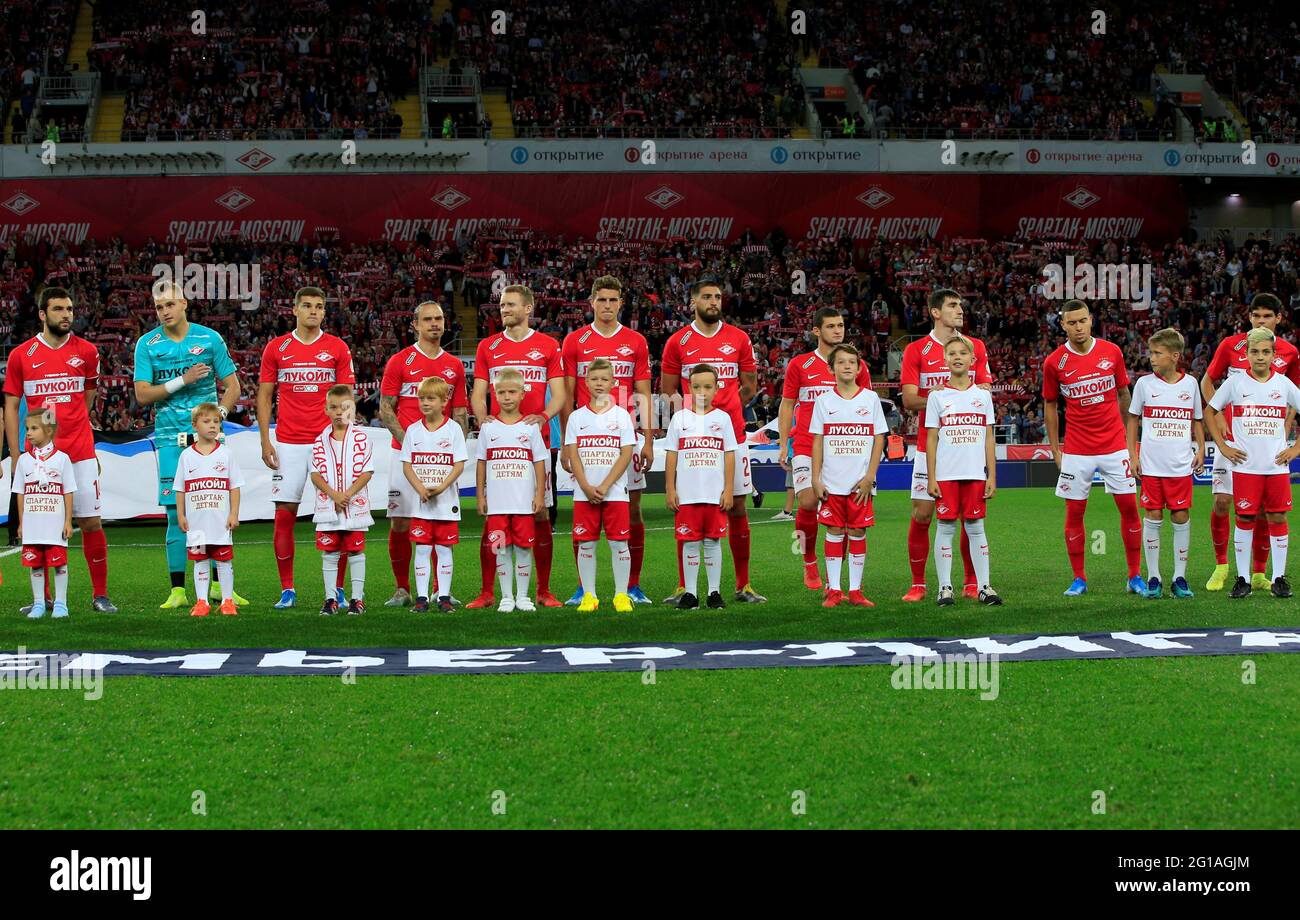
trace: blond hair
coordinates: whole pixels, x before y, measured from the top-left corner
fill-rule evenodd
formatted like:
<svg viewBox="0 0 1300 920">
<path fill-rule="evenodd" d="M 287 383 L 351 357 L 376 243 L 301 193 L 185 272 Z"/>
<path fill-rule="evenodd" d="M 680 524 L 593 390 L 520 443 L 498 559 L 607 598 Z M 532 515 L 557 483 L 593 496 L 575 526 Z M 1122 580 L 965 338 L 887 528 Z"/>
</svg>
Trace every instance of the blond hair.
<svg viewBox="0 0 1300 920">
<path fill-rule="evenodd" d="M 607 358 L 596 358 L 587 366 L 587 376 L 590 376 L 593 372 L 600 371 L 608 371 L 613 373 L 613 365 Z"/>
<path fill-rule="evenodd" d="M 196 424 L 200 418 L 210 415 L 222 416 L 220 410 L 217 404 L 210 402 L 199 403 L 192 411 L 191 417 L 192 424 Z"/>
<path fill-rule="evenodd" d="M 1160 347 L 1174 353 L 1182 353 L 1185 346 L 1185 340 L 1181 333 L 1175 328 L 1169 327 L 1158 330 L 1150 336 L 1147 343 L 1150 348 Z"/>
<path fill-rule="evenodd" d="M 1257 327 L 1248 332 L 1246 336 L 1247 347 L 1263 342 L 1266 342 L 1275 348 L 1275 342 L 1276 336 L 1272 331 L 1264 327 Z"/>
<path fill-rule="evenodd" d="M 532 306 L 534 303 L 534 295 L 530 288 L 521 284 L 513 284 L 505 287 L 502 291 L 502 298 L 507 294 L 519 294 L 525 306 Z"/>
<path fill-rule="evenodd" d="M 450 394 L 450 387 L 444 379 L 436 376 L 431 376 L 423 379 L 417 389 L 417 396 L 425 398 L 437 398 L 446 401 Z"/>
<path fill-rule="evenodd" d="M 500 371 L 493 382 L 493 389 L 498 390 L 505 385 L 512 384 L 516 385 L 522 389 L 524 383 L 524 379 L 521 372 L 513 368 L 505 368 Z"/>
</svg>

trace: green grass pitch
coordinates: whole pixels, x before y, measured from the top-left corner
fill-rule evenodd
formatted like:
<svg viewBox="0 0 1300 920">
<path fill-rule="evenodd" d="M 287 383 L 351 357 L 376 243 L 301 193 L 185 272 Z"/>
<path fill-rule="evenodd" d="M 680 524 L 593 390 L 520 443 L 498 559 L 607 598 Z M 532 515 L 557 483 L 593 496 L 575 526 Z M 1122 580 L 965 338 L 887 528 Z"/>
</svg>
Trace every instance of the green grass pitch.
<svg viewBox="0 0 1300 920">
<path fill-rule="evenodd" d="M 0 692 L 0 827 L 116 828 L 345 827 L 1067 827 L 1071 828 L 1294 827 L 1300 823 L 1300 785 L 1293 754 L 1300 746 L 1300 656 L 1254 655 L 1255 683 L 1244 683 L 1242 657 L 1003 663 L 999 698 L 982 702 L 977 691 L 895 691 L 888 666 L 659 672 L 651 685 L 639 673 L 358 677 L 353 685 L 328 677 L 111 678 L 96 702 L 73 690 Z M 71 553 L 73 618 L 29 623 L 16 612 L 31 596 L 16 555 L 0 559 L 0 648 L 107 648 L 403 646 L 484 647 L 521 644 L 824 639 L 1298 624 L 1297 602 L 1260 594 L 1240 603 L 1202 589 L 1212 561 L 1208 537 L 1208 490 L 1197 489 L 1190 572 L 1195 599 L 1151 601 L 1124 595 L 1124 561 L 1114 503 L 1098 492 L 1087 516 L 1091 540 L 1089 596 L 1062 598 L 1070 577 L 1062 536 L 1063 508 L 1048 490 L 1006 490 L 989 505 L 993 581 L 1007 602 L 1005 607 L 906 605 L 906 493 L 881 493 L 868 545 L 866 591 L 878 607 L 824 609 L 802 585 L 789 524 L 767 523 L 782 495 L 749 512 L 754 523 L 753 583 L 771 602 L 684 613 L 657 606 L 621 616 L 610 612 L 607 553 L 601 560 L 602 611 L 581 616 L 570 608 L 509 615 L 486 611 L 423 615 L 381 607 L 393 587 L 382 520 L 371 532 L 365 617 L 319 618 L 320 556 L 306 541 L 297 546 L 298 610 L 272 611 L 279 590 L 268 524 L 246 525 L 237 532 L 236 588 L 253 602 L 235 618 L 190 619 L 184 612 L 157 610 L 168 588 L 159 527 L 110 527 L 110 589 L 123 612 L 111 617 L 89 613 L 85 567 L 78 548 Z M 661 496 L 647 496 L 648 548 L 643 586 L 657 602 L 675 586 L 672 536 Z M 476 594 L 478 518 L 469 515 L 456 556 L 455 594 L 464 600 Z M 554 593 L 566 598 L 576 579 L 567 536 L 557 536 Z M 1170 531 L 1165 528 L 1165 579 L 1171 574 Z M 724 597 L 732 590 L 729 557 L 724 569 Z"/>
</svg>

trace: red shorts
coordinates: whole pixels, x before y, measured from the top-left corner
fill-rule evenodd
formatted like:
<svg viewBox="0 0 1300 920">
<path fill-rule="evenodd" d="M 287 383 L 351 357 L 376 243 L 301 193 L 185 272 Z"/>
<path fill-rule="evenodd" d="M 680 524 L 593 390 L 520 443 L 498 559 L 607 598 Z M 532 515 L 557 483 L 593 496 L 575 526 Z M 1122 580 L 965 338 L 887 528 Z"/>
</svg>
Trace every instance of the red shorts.
<svg viewBox="0 0 1300 920">
<path fill-rule="evenodd" d="M 67 547 L 55 545 L 22 545 L 22 565 L 31 568 L 59 567 L 67 564 Z"/>
<path fill-rule="evenodd" d="M 409 534 L 411 542 L 418 545 L 452 546 L 459 542 L 459 521 L 428 520 L 417 518 L 411 519 Z"/>
<path fill-rule="evenodd" d="M 573 531 L 573 543 L 596 541 L 603 529 L 607 540 L 618 541 L 627 541 L 630 537 L 630 522 L 629 503 L 625 501 L 603 502 L 598 504 L 580 500 L 574 502 Z"/>
<path fill-rule="evenodd" d="M 986 480 L 973 480 L 947 481 L 939 480 L 941 496 L 936 505 L 936 515 L 939 520 L 948 521 L 960 519 L 981 519 L 985 517 L 986 509 L 984 495 Z"/>
<path fill-rule="evenodd" d="M 1147 510 L 1186 510 L 1190 508 L 1192 500 L 1192 476 L 1175 477 L 1145 476 L 1140 480 L 1140 505 Z"/>
<path fill-rule="evenodd" d="M 1289 473 L 1265 474 L 1255 474 L 1233 471 L 1233 501 L 1238 513 L 1252 516 L 1259 513 L 1282 513 L 1291 511 L 1292 497 Z"/>
<path fill-rule="evenodd" d="M 365 549 L 365 543 L 366 531 L 351 530 L 349 531 L 318 531 L 316 535 L 316 548 L 322 552 L 334 552 L 363 553 Z"/>
<path fill-rule="evenodd" d="M 201 547 L 194 547 L 187 550 L 188 558 L 193 561 L 213 560 L 224 562 L 233 561 L 233 545 L 218 546 L 208 545 Z"/>
<path fill-rule="evenodd" d="M 820 503 L 817 519 L 822 526 L 856 530 L 874 526 L 874 513 L 871 498 L 865 505 L 861 504 L 851 495 L 828 494 L 825 500 Z"/>
<path fill-rule="evenodd" d="M 692 542 L 702 539 L 718 539 L 727 534 L 728 525 L 727 516 L 717 504 L 707 503 L 681 505 L 675 514 L 675 522 L 676 538 L 680 541 Z"/>
<path fill-rule="evenodd" d="M 535 541 L 535 517 L 531 514 L 499 514 L 486 516 L 485 531 L 488 535 L 489 543 L 493 548 L 509 546 L 515 546 L 523 548 L 531 548 Z"/>
</svg>

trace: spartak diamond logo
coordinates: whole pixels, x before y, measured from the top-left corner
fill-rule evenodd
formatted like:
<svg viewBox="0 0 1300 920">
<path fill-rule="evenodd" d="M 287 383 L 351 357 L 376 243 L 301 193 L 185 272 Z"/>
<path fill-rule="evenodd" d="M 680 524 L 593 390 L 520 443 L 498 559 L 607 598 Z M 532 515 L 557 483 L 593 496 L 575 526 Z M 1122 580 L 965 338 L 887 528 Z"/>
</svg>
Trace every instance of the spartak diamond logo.
<svg viewBox="0 0 1300 920">
<path fill-rule="evenodd" d="M 249 150 L 235 160 L 247 168 L 253 171 L 257 171 L 274 162 L 276 158 L 268 153 L 256 147 Z"/>
<path fill-rule="evenodd" d="M 684 196 L 680 194 L 668 186 L 664 185 L 659 187 L 647 195 L 644 199 L 660 208 L 665 210 L 674 206 L 684 199 Z"/>
<path fill-rule="evenodd" d="M 77 368 L 81 366 L 85 363 L 84 360 L 79 357 L 73 357 L 66 362 L 69 367 Z"/>
<path fill-rule="evenodd" d="M 1103 359 L 1098 361 L 1096 367 L 1100 370 L 1106 370 L 1113 366 L 1113 362 L 1109 361 L 1109 359 Z"/>
<path fill-rule="evenodd" d="M 885 191 L 877 186 L 873 186 L 855 198 L 868 207 L 874 210 L 888 204 L 894 200 L 894 196 Z"/>
<path fill-rule="evenodd" d="M 316 354 L 316 359 L 322 362 L 328 361 L 333 358 L 333 355 L 328 352 L 324 352 L 324 351 Z"/>
<path fill-rule="evenodd" d="M 25 193 L 20 191 L 3 202 L 2 206 L 13 213 L 18 216 L 22 216 L 39 206 L 40 202 Z"/>
<path fill-rule="evenodd" d="M 233 213 L 239 212 L 254 202 L 256 200 L 237 188 L 232 188 L 215 200 L 215 202 Z"/>
<path fill-rule="evenodd" d="M 1081 185 L 1063 197 L 1064 201 L 1081 210 L 1088 208 L 1100 200 L 1098 195 L 1093 193 L 1085 187 Z"/>
<path fill-rule="evenodd" d="M 463 193 L 454 187 L 448 186 L 429 199 L 449 211 L 455 210 L 470 200 L 470 196 Z"/>
</svg>

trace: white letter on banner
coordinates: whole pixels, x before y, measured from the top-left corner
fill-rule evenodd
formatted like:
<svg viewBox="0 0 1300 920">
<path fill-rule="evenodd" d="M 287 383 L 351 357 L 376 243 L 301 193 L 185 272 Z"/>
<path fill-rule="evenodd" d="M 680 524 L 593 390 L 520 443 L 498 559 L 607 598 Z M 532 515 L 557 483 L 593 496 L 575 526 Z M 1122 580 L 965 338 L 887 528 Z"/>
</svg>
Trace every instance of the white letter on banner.
<svg viewBox="0 0 1300 920">
<path fill-rule="evenodd" d="M 569 665 L 599 665 L 612 663 L 619 660 L 639 660 L 672 658 L 684 656 L 686 652 L 680 649 L 657 647 L 612 648 L 597 647 L 561 647 L 563 648 L 543 649 L 545 653 L 561 653 Z"/>
<path fill-rule="evenodd" d="M 1194 646 L 1168 640 L 1180 638 L 1204 638 L 1207 633 L 1159 633 L 1137 634 L 1129 632 L 1112 632 L 1111 637 L 1132 643 L 1148 649 L 1158 650 L 1181 649 L 1190 649 Z"/>
<path fill-rule="evenodd" d="M 284 650 L 286 651 L 267 653 L 258 664 L 258 668 L 294 667 L 323 669 L 357 667 L 373 667 L 382 666 L 385 662 L 384 658 L 368 656 L 337 656 L 308 654 L 305 650 Z"/>
<path fill-rule="evenodd" d="M 1292 644 L 1300 644 L 1300 633 L 1288 632 L 1275 632 L 1264 630 L 1242 632 L 1226 631 L 1224 636 L 1242 636 L 1241 647 L 1275 648 L 1285 643 Z"/>
<path fill-rule="evenodd" d="M 981 654 L 1016 655 L 1038 648 L 1054 646 L 1074 652 L 1107 652 L 1112 650 L 1106 647 L 1092 643 L 1077 636 L 1056 636 L 1052 637 L 1042 637 L 1005 644 L 991 637 L 982 637 L 941 641 L 939 644 L 962 644 Z"/>
<path fill-rule="evenodd" d="M 521 652 L 523 648 L 511 649 L 480 649 L 442 650 L 434 649 L 410 650 L 408 656 L 408 666 L 414 668 L 418 667 L 441 668 L 503 667 L 536 664 L 532 661 L 509 661 L 514 653 Z"/>
<path fill-rule="evenodd" d="M 790 656 L 797 660 L 823 660 L 849 657 L 853 657 L 857 654 L 854 650 L 860 648 L 877 648 L 895 655 L 902 655 L 920 658 L 938 658 L 939 653 L 925 647 L 906 642 L 825 642 L 821 643 L 787 644 L 786 649 L 806 649 L 813 653 L 808 655 Z"/>
<path fill-rule="evenodd" d="M 144 665 L 160 665 L 180 663 L 179 669 L 187 671 L 204 671 L 219 670 L 231 656 L 227 653 L 201 653 L 151 658 L 147 658 L 118 654 L 84 653 L 73 659 L 64 666 L 64 670 L 80 670 L 103 671 L 111 664 Z"/>
</svg>

